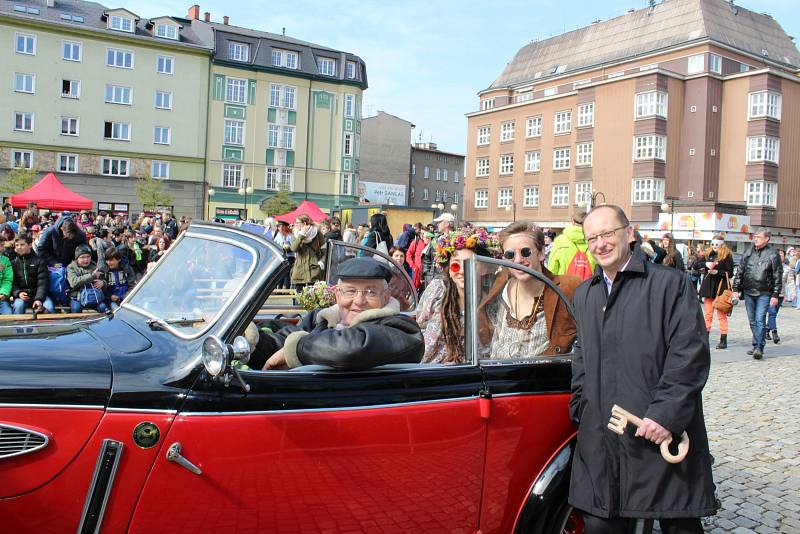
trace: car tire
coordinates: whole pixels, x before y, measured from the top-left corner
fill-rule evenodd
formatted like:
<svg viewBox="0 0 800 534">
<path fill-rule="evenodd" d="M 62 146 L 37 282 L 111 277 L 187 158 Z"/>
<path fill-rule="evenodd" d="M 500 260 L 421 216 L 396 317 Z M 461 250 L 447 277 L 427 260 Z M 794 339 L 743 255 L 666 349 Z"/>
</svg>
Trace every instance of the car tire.
<svg viewBox="0 0 800 534">
<path fill-rule="evenodd" d="M 564 503 L 556 517 L 552 531 L 551 529 L 552 534 L 584 534 L 584 525 L 583 518 L 580 512 L 574 509 L 571 505 Z"/>
</svg>

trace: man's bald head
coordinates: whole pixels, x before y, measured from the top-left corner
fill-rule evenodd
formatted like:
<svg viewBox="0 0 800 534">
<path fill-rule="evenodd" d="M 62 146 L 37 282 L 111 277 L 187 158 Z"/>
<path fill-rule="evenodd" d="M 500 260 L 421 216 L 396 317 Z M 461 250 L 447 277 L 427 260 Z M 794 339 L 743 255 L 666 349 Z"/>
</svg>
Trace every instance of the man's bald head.
<svg viewBox="0 0 800 534">
<path fill-rule="evenodd" d="M 611 210 L 620 226 L 629 226 L 630 222 L 626 214 L 622 208 L 616 205 L 610 204 L 604 204 L 599 206 L 594 207 L 585 217 L 583 223 L 585 224 L 586 220 L 593 214 L 596 214 L 602 210 Z"/>
</svg>

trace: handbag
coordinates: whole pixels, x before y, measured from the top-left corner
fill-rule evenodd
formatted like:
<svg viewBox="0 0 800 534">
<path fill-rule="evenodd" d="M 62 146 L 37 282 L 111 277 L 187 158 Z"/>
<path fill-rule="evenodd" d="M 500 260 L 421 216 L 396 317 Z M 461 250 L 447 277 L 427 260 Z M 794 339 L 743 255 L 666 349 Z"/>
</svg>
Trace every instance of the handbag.
<svg viewBox="0 0 800 534">
<path fill-rule="evenodd" d="M 82 307 L 95 308 L 105 300 L 103 292 L 101 290 L 94 288 L 90 283 L 81 289 L 79 301 Z"/>
<path fill-rule="evenodd" d="M 730 284 L 727 272 L 725 273 L 726 279 L 726 289 L 722 291 L 722 285 L 720 282 L 718 294 L 713 301 L 713 308 L 725 313 L 728 317 L 732 314 L 733 306 L 733 293 L 730 289 Z"/>
</svg>

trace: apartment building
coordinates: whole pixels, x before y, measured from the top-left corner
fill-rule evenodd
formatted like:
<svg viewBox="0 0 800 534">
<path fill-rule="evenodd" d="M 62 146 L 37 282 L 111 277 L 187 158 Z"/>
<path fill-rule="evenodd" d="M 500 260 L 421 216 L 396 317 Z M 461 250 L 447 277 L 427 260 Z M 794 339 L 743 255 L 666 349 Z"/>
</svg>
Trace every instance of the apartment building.
<svg viewBox="0 0 800 534">
<path fill-rule="evenodd" d="M 165 190 L 172 195 L 174 212 L 181 215 L 201 216 L 203 207 L 206 136 L 206 107 L 208 99 L 208 69 L 210 48 L 186 19 L 168 16 L 145 19 L 124 8 L 109 9 L 99 3 L 79 1 L 31 1 L 20 0 L 0 3 L 0 63 L 6 81 L 0 101 L 0 117 L 5 117 L 0 132 L 0 180 L 14 167 L 34 168 L 41 174 L 54 171 L 65 185 L 94 201 L 96 209 L 121 212 L 142 210 L 135 192 L 136 179 L 147 174 L 164 181 Z"/>
<path fill-rule="evenodd" d="M 408 121 L 379 110 L 376 115 L 362 119 L 362 136 L 358 195 L 361 202 L 380 204 L 407 205 L 408 200 L 411 153 L 411 132 L 415 125 Z"/>
<path fill-rule="evenodd" d="M 643 231 L 673 230 L 679 239 L 708 239 L 714 232 L 726 232 L 728 240 L 748 242 L 754 227 L 770 227 L 777 243 L 797 243 L 800 238 L 800 137 L 800 51 L 774 18 L 722 0 L 665 0 L 661 3 L 545 40 L 530 43 L 519 50 L 491 86 L 479 92 L 479 110 L 468 114 L 468 137 L 465 218 L 491 226 L 504 226 L 514 218 L 534 220 L 554 228 L 567 224 L 575 207 L 600 202 L 619 203 Z"/>
<path fill-rule="evenodd" d="M 358 204 L 357 191 L 361 129 L 361 111 L 362 93 L 367 87 L 366 66 L 356 55 L 280 35 L 234 26 L 226 16 L 222 22 L 213 22 L 207 12 L 200 19 L 200 7 L 194 4 L 187 14 L 193 26 L 213 29 L 214 52 L 211 58 L 211 84 L 209 105 L 206 173 L 208 181 L 207 199 L 210 216 L 262 218 L 266 215 L 258 210 L 261 203 L 281 189 L 289 190 L 296 200 L 310 199 L 325 210 L 338 206 L 353 206 Z"/>
<path fill-rule="evenodd" d="M 465 155 L 439 150 L 437 144 L 430 142 L 425 143 L 419 142 L 411 145 L 411 159 L 409 197 L 408 205 L 414 207 L 422 207 L 429 208 L 435 205 L 447 212 L 453 213 L 459 218 L 463 216 L 464 188 L 464 169 Z"/>
</svg>

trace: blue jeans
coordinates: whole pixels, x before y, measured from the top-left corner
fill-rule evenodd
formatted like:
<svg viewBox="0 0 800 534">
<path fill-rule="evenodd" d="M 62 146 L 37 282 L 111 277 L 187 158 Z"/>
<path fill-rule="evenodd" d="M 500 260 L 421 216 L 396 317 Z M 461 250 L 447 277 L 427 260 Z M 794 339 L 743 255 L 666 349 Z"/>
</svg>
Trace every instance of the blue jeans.
<svg viewBox="0 0 800 534">
<path fill-rule="evenodd" d="M 77 299 L 71 298 L 70 301 L 70 313 L 81 313 L 84 308 Z M 107 306 L 105 302 L 97 304 L 96 311 L 100 313 L 104 313 L 107 309 Z"/>
<path fill-rule="evenodd" d="M 26 302 L 19 298 L 16 298 L 13 303 L 13 314 L 24 314 L 26 310 L 26 307 L 32 307 L 33 301 Z M 51 313 L 55 312 L 54 304 L 50 297 L 46 297 L 43 303 L 46 312 Z"/>
<path fill-rule="evenodd" d="M 12 314 L 12 308 L 7 296 L 5 300 L 0 301 L 0 315 L 8 315 Z"/>
<path fill-rule="evenodd" d="M 769 306 L 767 314 L 767 331 L 777 330 L 777 325 L 776 321 L 779 310 L 784 300 L 784 297 L 778 297 L 778 303 L 776 307 Z"/>
<path fill-rule="evenodd" d="M 765 345 L 766 327 L 765 322 L 771 294 L 763 294 L 756 296 L 752 296 L 745 294 L 744 300 L 750 326 L 753 335 L 752 342 L 752 346 L 763 351 Z"/>
</svg>

